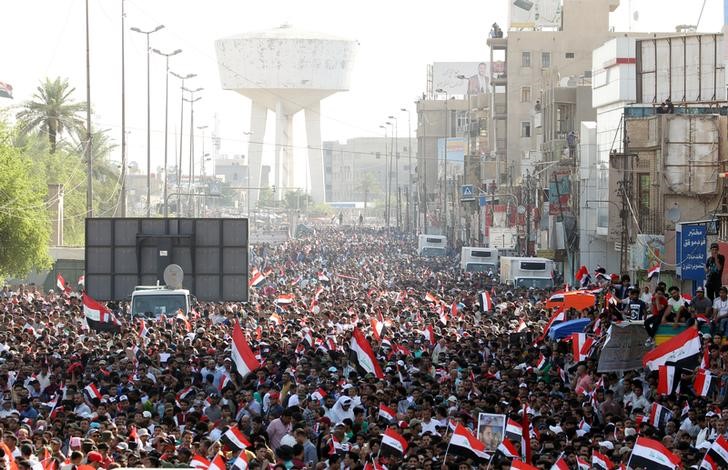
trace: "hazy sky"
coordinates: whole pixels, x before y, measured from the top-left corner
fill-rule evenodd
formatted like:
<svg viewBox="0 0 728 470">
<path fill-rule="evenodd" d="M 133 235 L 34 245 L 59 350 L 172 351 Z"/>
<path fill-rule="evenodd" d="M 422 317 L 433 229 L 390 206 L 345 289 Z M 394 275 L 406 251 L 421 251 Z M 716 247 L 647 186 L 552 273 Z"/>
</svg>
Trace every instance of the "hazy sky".
<svg viewBox="0 0 728 470">
<path fill-rule="evenodd" d="M 246 135 L 249 125 L 249 100 L 232 92 L 221 90 L 214 48 L 214 39 L 289 23 L 299 28 L 355 39 L 360 43 L 350 91 L 327 98 L 321 105 L 323 140 L 380 135 L 378 126 L 391 114 L 403 107 L 413 108 L 413 101 L 424 91 L 426 64 L 436 61 L 484 61 L 489 57 L 486 40 L 492 22 L 506 25 L 508 0 L 453 0 L 446 2 L 427 0 L 367 0 L 259 0 L 126 0 L 127 25 L 147 29 L 163 23 L 167 28 L 152 35 L 152 46 L 163 50 L 184 49 L 182 54 L 171 59 L 171 69 L 180 73 L 196 73 L 199 77 L 187 85 L 206 88 L 196 106 L 195 123 L 209 125 L 205 152 L 211 150 L 209 136 L 217 112 L 223 154 L 247 154 Z M 43 77 L 67 76 L 76 89 L 76 99 L 85 100 L 85 59 L 84 0 L 4 0 L 0 24 L 0 35 L 6 45 L 0 60 L 0 80 L 14 85 L 15 102 L 0 99 L 0 107 L 28 100 Z M 92 100 L 97 128 L 109 129 L 118 143 L 120 136 L 120 22 L 121 0 L 91 0 L 91 64 Z M 128 31 L 126 57 L 128 153 L 129 158 L 146 165 L 146 61 L 144 36 Z M 675 24 L 696 23 L 704 0 L 624 0 L 611 21 L 618 30 L 627 30 L 628 5 L 639 12 L 638 20 L 631 23 L 634 31 L 674 31 Z M 162 164 L 164 117 L 164 61 L 153 54 L 151 72 L 152 94 L 152 167 Z M 722 25 L 722 0 L 707 0 L 699 31 L 719 31 Z M 175 151 L 173 132 L 179 125 L 179 81 L 170 79 L 170 153 Z M 401 113 L 400 135 L 406 136 L 406 113 Z M 305 145 L 305 139 L 300 132 L 295 145 Z M 269 160 L 274 147 L 267 145 L 265 158 Z M 300 115 L 294 129 L 300 130 Z M 195 148 L 200 152 L 202 143 L 198 141 Z M 304 151 L 295 150 L 297 158 Z"/>
</svg>

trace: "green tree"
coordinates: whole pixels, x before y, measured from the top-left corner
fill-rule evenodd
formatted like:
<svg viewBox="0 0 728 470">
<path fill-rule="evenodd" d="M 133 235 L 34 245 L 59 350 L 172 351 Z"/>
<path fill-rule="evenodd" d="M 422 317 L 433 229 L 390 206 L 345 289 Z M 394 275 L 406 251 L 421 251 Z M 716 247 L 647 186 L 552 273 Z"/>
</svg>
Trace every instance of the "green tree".
<svg viewBox="0 0 728 470">
<path fill-rule="evenodd" d="M 51 263 L 48 253 L 49 233 L 49 226 L 45 202 L 46 189 L 42 174 L 35 173 L 33 162 L 18 149 L 12 145 L 12 138 L 4 124 L 0 123 L 0 174 L 4 176 L 0 180 L 0 277 L 23 277 L 33 269 L 41 269 L 49 267 Z"/>
<path fill-rule="evenodd" d="M 359 180 L 357 184 L 355 189 L 359 192 L 363 193 L 364 199 L 364 208 L 366 211 L 370 196 L 374 194 L 379 192 L 379 186 L 376 180 L 371 173 L 364 173 Z"/>
<path fill-rule="evenodd" d="M 294 210 L 302 210 L 312 205 L 313 204 L 313 200 L 310 195 L 306 194 L 300 189 L 294 191 L 290 191 L 286 193 L 284 197 L 285 203 L 286 208 Z"/>
<path fill-rule="evenodd" d="M 81 139 L 85 132 L 85 124 L 80 114 L 86 109 L 86 102 L 72 102 L 71 97 L 75 89 L 68 84 L 68 80 L 58 77 L 54 80 L 46 79 L 37 87 L 32 100 L 26 102 L 21 106 L 22 110 L 17 114 L 20 134 L 24 135 L 34 132 L 40 132 L 47 135 L 51 154 L 56 152 L 59 139 L 66 133 Z"/>
</svg>

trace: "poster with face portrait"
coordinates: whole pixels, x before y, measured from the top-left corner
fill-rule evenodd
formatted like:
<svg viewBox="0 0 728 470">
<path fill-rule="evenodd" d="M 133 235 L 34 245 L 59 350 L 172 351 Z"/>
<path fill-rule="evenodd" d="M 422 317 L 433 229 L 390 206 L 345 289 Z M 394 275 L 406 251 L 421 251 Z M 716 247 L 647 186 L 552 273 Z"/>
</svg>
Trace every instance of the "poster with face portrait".
<svg viewBox="0 0 728 470">
<path fill-rule="evenodd" d="M 506 422 L 506 415 L 496 414 L 479 413 L 478 424 L 477 437 L 485 446 L 486 452 L 495 452 L 497 448 L 503 440 L 505 432 Z"/>
</svg>

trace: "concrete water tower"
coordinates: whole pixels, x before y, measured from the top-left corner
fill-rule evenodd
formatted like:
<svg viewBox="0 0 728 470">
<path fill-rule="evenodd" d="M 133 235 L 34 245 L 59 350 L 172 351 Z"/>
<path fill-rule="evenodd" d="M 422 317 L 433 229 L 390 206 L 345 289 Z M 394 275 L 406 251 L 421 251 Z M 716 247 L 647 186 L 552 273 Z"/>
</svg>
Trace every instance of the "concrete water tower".
<svg viewBox="0 0 728 470">
<path fill-rule="evenodd" d="M 276 113 L 274 184 L 279 188 L 294 188 L 293 146 L 293 115 L 304 110 L 307 141 L 311 195 L 316 202 L 324 202 L 325 194 L 320 122 L 320 101 L 329 95 L 349 89 L 350 77 L 358 42 L 310 32 L 301 31 L 287 25 L 269 30 L 245 34 L 217 40 L 216 45 L 222 88 L 235 91 L 252 100 L 249 157 L 249 187 L 260 187 L 263 144 L 268 109 Z M 251 190 L 249 196 L 253 206 L 258 202 L 258 190 Z M 276 196 L 279 200 L 285 190 L 276 190 Z"/>
</svg>

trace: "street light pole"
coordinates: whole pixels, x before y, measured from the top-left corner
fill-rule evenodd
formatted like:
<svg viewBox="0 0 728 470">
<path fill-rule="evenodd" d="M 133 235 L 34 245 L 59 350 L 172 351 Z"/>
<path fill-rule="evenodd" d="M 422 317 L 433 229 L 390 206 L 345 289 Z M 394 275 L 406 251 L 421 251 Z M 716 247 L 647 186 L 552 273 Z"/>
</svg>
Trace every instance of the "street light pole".
<svg viewBox="0 0 728 470">
<path fill-rule="evenodd" d="M 388 201 L 389 190 L 388 165 L 388 147 L 387 149 L 388 136 L 387 129 L 385 125 L 378 126 L 384 130 L 384 141 L 385 147 L 384 151 L 385 161 L 385 222 L 388 229 L 389 225 L 389 214 Z"/>
<path fill-rule="evenodd" d="M 394 158 L 394 124 L 388 120 L 385 124 L 391 127 L 390 133 L 390 137 L 391 141 L 389 152 L 389 162 L 387 168 L 387 181 L 388 185 L 387 202 L 388 211 L 387 212 L 387 229 L 391 228 L 390 227 L 390 220 L 392 208 L 391 205 L 392 181 L 392 162 Z"/>
<path fill-rule="evenodd" d="M 195 101 L 200 101 L 201 97 L 195 97 L 195 93 L 204 90 L 200 86 L 199 88 L 192 90 L 184 88 L 182 89 L 190 93 L 190 99 L 182 99 L 190 104 L 190 138 L 189 171 L 188 190 L 191 194 L 194 181 L 194 105 Z M 190 198 L 189 205 L 191 216 L 194 216 L 194 208 L 192 198 Z"/>
<path fill-rule="evenodd" d="M 178 74 L 170 70 L 170 74 L 181 80 L 181 90 L 180 123 L 179 148 L 179 159 L 177 165 L 177 189 L 178 187 L 177 196 L 177 212 L 178 218 L 181 214 L 181 185 L 182 171 L 183 149 L 183 142 L 184 106 L 184 91 L 185 89 L 184 84 L 185 80 L 196 77 L 196 74 L 190 74 L 184 75 Z"/>
<path fill-rule="evenodd" d="M 150 54 L 151 50 L 150 45 L 150 35 L 164 28 L 164 25 L 159 25 L 151 30 L 145 31 L 135 27 L 130 28 L 132 31 L 146 35 L 147 68 L 147 201 L 146 216 L 151 217 L 151 121 L 150 98 Z"/>
<path fill-rule="evenodd" d="M 400 198 L 399 195 L 400 188 L 399 187 L 399 181 L 398 177 L 399 173 L 399 157 L 398 126 L 398 121 L 397 117 L 392 115 L 388 118 L 394 120 L 394 125 L 395 131 L 393 139 L 394 145 L 393 155 L 395 168 L 395 186 L 398 197 L 397 198 L 397 226 L 398 230 L 401 230 Z"/>
<path fill-rule="evenodd" d="M 201 126 L 197 126 L 198 130 L 202 131 L 202 137 L 201 158 L 200 179 L 202 185 L 204 185 L 205 167 L 205 131 L 208 127 L 206 124 Z M 205 201 L 203 198 L 203 207 Z M 197 213 L 200 213 L 199 209 Z"/>
<path fill-rule="evenodd" d="M 126 155 L 126 124 L 125 101 L 125 16 L 125 0 L 121 0 L 121 162 L 122 160 L 121 176 L 120 203 L 121 217 L 126 217 Z"/>
<path fill-rule="evenodd" d="M 168 218 L 168 205 L 167 201 L 168 183 L 168 121 L 169 99 L 169 58 L 182 52 L 181 48 L 169 53 L 164 53 L 157 49 L 153 49 L 153 52 L 164 57 L 165 57 L 165 116 L 164 139 L 164 169 L 163 192 L 164 209 L 163 212 L 165 218 Z"/>
<path fill-rule="evenodd" d="M 408 189 L 408 196 L 407 227 L 407 231 L 410 231 L 412 227 L 410 221 L 410 199 L 413 193 L 412 188 L 412 177 L 413 173 L 412 164 L 412 145 L 411 122 L 411 114 L 408 108 L 401 108 L 400 111 L 407 113 L 408 117 L 408 181 L 407 185 Z M 416 217 L 413 213 L 413 219 Z"/>
</svg>

